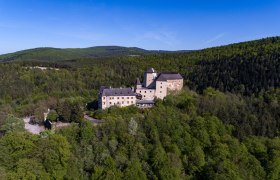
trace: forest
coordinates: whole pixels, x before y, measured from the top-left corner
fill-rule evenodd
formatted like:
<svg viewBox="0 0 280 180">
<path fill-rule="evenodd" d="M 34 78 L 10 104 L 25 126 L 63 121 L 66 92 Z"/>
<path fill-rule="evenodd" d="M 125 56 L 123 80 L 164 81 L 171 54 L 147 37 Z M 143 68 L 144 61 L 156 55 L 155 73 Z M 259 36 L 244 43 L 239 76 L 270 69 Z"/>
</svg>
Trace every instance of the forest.
<svg viewBox="0 0 280 180">
<path fill-rule="evenodd" d="M 0 179 L 164 179 L 280 179 L 280 37 L 264 39 L 195 51 L 170 53 L 157 53 L 138 56 L 99 57 L 56 61 L 41 61 L 25 60 L 0 63 Z M 168 95 L 164 100 L 157 100 L 154 108 L 141 110 L 135 107 L 119 108 L 115 107 L 102 111 L 90 106 L 97 98 L 99 87 L 105 85 L 116 87 L 131 87 L 137 77 L 143 78 L 142 74 L 149 67 L 154 67 L 158 72 L 169 71 L 180 72 L 184 78 L 185 86 L 182 92 Z M 32 135 L 25 131 L 22 117 L 34 115 L 35 123 L 42 124 L 44 111 L 52 109 L 49 119 L 53 121 L 57 119 L 66 122 L 71 122 L 71 126 L 55 131 L 46 131 L 39 135 Z M 83 112 L 87 112 L 93 117 L 104 120 L 103 124 L 95 126 L 83 118 Z M 33 66 L 51 67 L 45 71 Z"/>
</svg>

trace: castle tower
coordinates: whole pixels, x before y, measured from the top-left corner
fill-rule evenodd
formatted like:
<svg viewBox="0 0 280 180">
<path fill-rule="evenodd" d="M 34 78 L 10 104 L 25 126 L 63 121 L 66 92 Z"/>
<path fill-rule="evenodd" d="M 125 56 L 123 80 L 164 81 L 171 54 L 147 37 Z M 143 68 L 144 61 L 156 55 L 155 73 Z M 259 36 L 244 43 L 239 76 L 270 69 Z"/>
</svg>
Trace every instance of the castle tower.
<svg viewBox="0 0 280 180">
<path fill-rule="evenodd" d="M 137 78 L 135 84 L 135 91 L 137 89 L 141 89 L 142 87 L 142 85 L 139 79 L 140 78 Z"/>
<path fill-rule="evenodd" d="M 152 86 L 153 86 L 155 80 L 157 76 L 157 73 L 154 68 L 149 68 L 144 74 L 144 87 L 148 88 Z"/>
</svg>

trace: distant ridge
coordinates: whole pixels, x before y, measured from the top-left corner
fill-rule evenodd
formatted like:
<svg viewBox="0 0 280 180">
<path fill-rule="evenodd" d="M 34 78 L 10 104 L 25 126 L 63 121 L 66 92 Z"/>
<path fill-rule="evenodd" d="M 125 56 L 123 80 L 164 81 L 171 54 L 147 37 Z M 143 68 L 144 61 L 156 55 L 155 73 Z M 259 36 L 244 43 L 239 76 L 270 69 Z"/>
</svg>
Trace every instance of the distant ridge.
<svg viewBox="0 0 280 180">
<path fill-rule="evenodd" d="M 95 46 L 97 47 L 81 48 L 64 48 L 66 49 L 58 48 L 53 48 L 49 47 L 39 48 L 30 49 L 2 55 L 0 55 L 0 61 L 4 62 L 15 61 L 26 61 L 24 60 L 33 61 L 45 61 L 49 62 L 62 61 L 83 58 L 90 58 L 105 57 L 128 56 L 137 56 L 156 53 L 164 53 L 169 51 L 151 51 L 135 47 L 108 46 Z"/>
<path fill-rule="evenodd" d="M 276 37 L 271 37 L 255 40 L 236 43 L 203 49 L 197 50 L 184 50 L 176 51 L 154 50 L 147 50 L 135 47 L 109 46 L 100 46 L 85 48 L 59 48 L 45 47 L 39 48 L 29 49 L 7 54 L 0 55 L 0 62 L 43 62 L 54 63 L 60 61 L 65 61 L 81 59 L 92 58 L 113 57 L 126 56 L 130 56 L 130 57 L 147 55 L 152 54 L 176 54 L 196 52 L 200 53 L 203 56 L 211 56 L 212 52 L 225 51 L 229 50 L 227 54 L 235 54 L 231 51 L 240 51 L 238 50 L 247 51 L 256 50 L 267 44 L 280 44 L 280 36 L 274 36 Z"/>
</svg>

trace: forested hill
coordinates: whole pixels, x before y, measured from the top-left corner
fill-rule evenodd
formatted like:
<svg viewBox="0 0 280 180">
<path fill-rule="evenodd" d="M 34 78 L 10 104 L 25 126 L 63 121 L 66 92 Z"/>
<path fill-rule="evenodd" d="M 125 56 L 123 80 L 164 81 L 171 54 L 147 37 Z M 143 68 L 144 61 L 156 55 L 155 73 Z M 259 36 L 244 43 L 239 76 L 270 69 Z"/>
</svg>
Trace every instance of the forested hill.
<svg viewBox="0 0 280 180">
<path fill-rule="evenodd" d="M 25 50 L 13 53 L 8 54 L 0 55 L 0 60 L 3 61 L 27 61 L 25 60 L 32 61 L 38 61 L 53 62 L 57 61 L 84 58 L 109 57 L 116 56 L 126 56 L 141 55 L 154 53 L 165 52 L 163 51 L 151 51 L 138 48 L 134 47 L 109 46 L 108 46 L 95 46 L 97 47 L 83 48 L 69 48 L 65 49 L 53 48 L 40 48 Z"/>
<path fill-rule="evenodd" d="M 202 50 L 183 52 L 185 51 L 174 52 L 158 51 L 158 53 L 137 48 L 111 47 L 98 47 L 83 49 L 54 49 L 46 48 L 23 51 L 8 55 L 0 56 L 0 59 L 9 60 L 13 62 L 20 62 L 21 65 L 27 66 L 31 66 L 35 65 L 57 67 L 61 68 L 65 67 L 77 69 L 76 73 L 83 72 L 87 72 L 90 74 L 84 75 L 91 83 L 90 87 L 97 89 L 102 85 L 119 86 L 131 86 L 136 77 L 141 77 L 147 67 L 153 67 L 160 72 L 165 71 L 176 71 L 181 73 L 184 77 L 187 86 L 201 93 L 206 87 L 212 87 L 224 92 L 239 93 L 245 95 L 249 95 L 263 93 L 267 90 L 280 87 L 280 37 L 273 37 L 259 40 L 233 44 L 225 46 L 210 48 Z M 137 55 L 137 53 L 143 55 L 139 56 L 127 56 L 130 55 Z M 80 81 L 85 81 L 81 78 Z"/>
<path fill-rule="evenodd" d="M 109 46 L 100 46 L 85 48 L 67 48 L 63 49 L 59 48 L 50 48 L 50 47 L 30 49 L 7 54 L 0 55 L 0 62 L 18 61 L 25 62 L 25 61 L 32 62 L 49 62 L 54 63 L 60 61 L 75 60 L 87 58 L 94 58 L 115 57 L 124 56 L 153 55 L 157 54 L 162 55 L 170 54 L 174 58 L 184 56 L 185 59 L 192 60 L 217 60 L 221 59 L 226 60 L 230 58 L 237 57 L 241 57 L 245 58 L 254 57 L 262 55 L 270 55 L 276 51 L 278 51 L 280 47 L 280 37 L 272 37 L 263 39 L 245 42 L 238 43 L 222 46 L 193 51 L 186 50 L 178 51 L 149 50 L 147 50 L 135 47 Z"/>
<path fill-rule="evenodd" d="M 92 58 L 84 58 L 68 61 L 63 61 L 52 63 L 40 64 L 40 65 L 61 67 L 80 68 L 92 67 L 87 69 L 95 78 L 92 80 L 94 87 L 98 88 L 101 85 L 105 84 L 115 86 L 119 86 L 123 85 L 130 86 L 134 81 L 136 77 L 141 77 L 147 67 L 153 67 L 160 72 L 165 71 L 176 71 L 181 73 L 184 77 L 187 86 L 201 93 L 206 87 L 213 87 L 224 92 L 239 93 L 245 95 L 250 95 L 263 93 L 267 90 L 280 87 L 280 37 L 273 37 L 254 41 L 246 42 L 194 51 L 186 52 L 168 53 L 154 54 L 137 57 L 128 57 Z M 29 66 L 35 63 L 26 61 L 22 64 Z M 95 72 L 90 72 L 92 68 Z M 99 72 L 106 72 L 104 73 L 97 73 Z"/>
<path fill-rule="evenodd" d="M 280 179 L 280 48 L 280 37 L 274 37 L 260 40 L 190 52 L 160 53 L 136 56 L 100 57 L 84 57 L 71 60 L 50 62 L 22 61 L 15 63 L 0 63 L 0 179 L 93 179 L 125 179 L 129 180 L 162 179 L 270 179 Z M 134 106 L 123 108 L 113 107 L 103 111 L 95 109 L 98 91 L 101 85 L 109 85 L 115 87 L 131 87 L 137 77 L 143 78 L 143 72 L 149 67 L 154 67 L 158 72 L 167 71 L 179 71 L 184 77 L 185 87 L 180 93 L 168 95 L 164 100 L 156 100 L 154 108 L 141 110 Z M 72 124 L 68 127 L 44 132 L 40 135 L 32 135 L 25 131 L 23 122 L 19 117 L 33 116 L 32 123 L 43 124 L 44 119 L 43 114 L 50 108 L 48 119 L 54 123 L 58 120 Z M 82 117 L 84 112 L 97 119 L 101 119 L 105 122 L 98 126 L 94 126 Z M 34 65 L 41 65 L 59 68 L 42 70 L 38 68 L 30 68 Z"/>
<path fill-rule="evenodd" d="M 64 50 L 54 49 L 39 49 L 37 54 L 48 54 L 44 60 L 37 61 L 31 59 L 37 57 L 36 53 L 25 53 L 26 55 L 19 55 L 15 62 L 20 62 L 20 65 L 27 66 L 32 66 L 36 65 L 63 68 L 75 70 L 72 74 L 76 73 L 80 80 L 85 85 L 84 89 L 89 88 L 97 89 L 103 85 L 107 85 L 116 87 L 123 86 L 131 86 L 137 77 L 141 77 L 147 67 L 153 67 L 160 72 L 165 71 L 176 71 L 181 73 L 184 77 L 187 86 L 200 93 L 209 86 L 224 92 L 239 93 L 245 95 L 257 95 L 271 89 L 280 88 L 280 37 L 273 37 L 264 39 L 240 43 L 194 51 L 184 52 L 183 51 L 170 53 L 155 53 L 149 52 L 140 56 L 115 56 L 122 51 L 120 46 L 113 54 L 113 47 L 109 50 L 104 47 L 97 48 L 93 48 L 95 52 L 99 52 L 101 57 L 83 57 L 90 49 L 68 49 Z M 140 52 L 145 52 L 145 50 L 134 48 L 123 48 L 135 55 L 135 51 Z M 104 57 L 105 52 L 111 52 L 114 57 Z M 61 51 L 63 55 L 55 52 Z M 50 55 L 49 50 L 55 55 Z M 82 58 L 74 58 L 82 55 Z M 75 54 L 71 51 L 80 52 Z M 62 60 L 68 58 L 72 60 Z M 81 83 L 79 87 L 84 87 Z M 30 50 L 35 52 L 37 50 Z M 61 59 L 59 61 L 54 59 Z M 81 73 L 86 72 L 86 74 Z"/>
</svg>

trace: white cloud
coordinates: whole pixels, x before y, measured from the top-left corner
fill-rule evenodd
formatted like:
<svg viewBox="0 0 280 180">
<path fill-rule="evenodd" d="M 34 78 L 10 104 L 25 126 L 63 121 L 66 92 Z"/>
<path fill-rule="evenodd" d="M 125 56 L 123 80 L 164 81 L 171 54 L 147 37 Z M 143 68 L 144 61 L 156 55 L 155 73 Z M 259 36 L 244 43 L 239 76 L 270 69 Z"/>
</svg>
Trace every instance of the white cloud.
<svg viewBox="0 0 280 180">
<path fill-rule="evenodd" d="M 204 42 L 203 45 L 206 45 L 214 42 L 226 36 L 226 33 L 221 33 L 219 34 Z"/>
<path fill-rule="evenodd" d="M 158 30 L 160 31 L 150 31 L 143 33 L 143 34 L 136 37 L 135 40 L 138 41 L 148 40 L 157 41 L 166 45 L 171 46 L 171 47 L 176 45 L 178 42 L 176 38 L 176 33 L 168 31 L 162 31 Z"/>
</svg>

